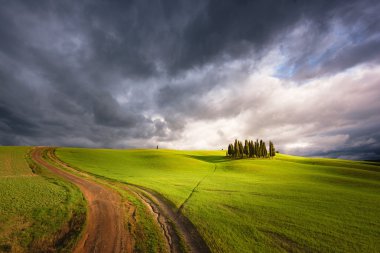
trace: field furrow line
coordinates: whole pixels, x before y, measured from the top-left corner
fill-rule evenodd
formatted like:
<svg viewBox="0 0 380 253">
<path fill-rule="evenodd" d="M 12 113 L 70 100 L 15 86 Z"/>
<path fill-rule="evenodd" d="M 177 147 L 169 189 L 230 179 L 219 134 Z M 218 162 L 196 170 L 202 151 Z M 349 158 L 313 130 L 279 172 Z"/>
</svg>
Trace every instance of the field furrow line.
<svg viewBox="0 0 380 253">
<path fill-rule="evenodd" d="M 202 182 L 208 177 L 214 174 L 216 170 L 217 166 L 218 165 L 214 164 L 214 170 L 209 174 L 205 176 L 199 181 L 198 182 L 192 190 L 188 197 L 185 200 L 180 206 L 178 209 L 177 214 L 181 213 L 184 207 L 188 202 L 193 195 L 194 193 Z"/>
</svg>

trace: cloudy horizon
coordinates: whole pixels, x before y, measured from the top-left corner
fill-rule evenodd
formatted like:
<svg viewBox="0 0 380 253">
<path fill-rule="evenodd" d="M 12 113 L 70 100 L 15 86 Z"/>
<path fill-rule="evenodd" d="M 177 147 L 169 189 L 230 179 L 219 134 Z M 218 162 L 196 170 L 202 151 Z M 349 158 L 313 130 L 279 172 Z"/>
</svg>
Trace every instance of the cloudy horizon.
<svg viewBox="0 0 380 253">
<path fill-rule="evenodd" d="M 380 2 L 376 1 L 215 1 L 47 1 L 6 1 L 0 11 L 0 145 L 36 145 L 123 148 L 152 148 L 156 146 L 175 149 L 223 149 L 236 138 L 272 140 L 281 152 L 298 155 L 380 160 L 380 8 Z"/>
</svg>

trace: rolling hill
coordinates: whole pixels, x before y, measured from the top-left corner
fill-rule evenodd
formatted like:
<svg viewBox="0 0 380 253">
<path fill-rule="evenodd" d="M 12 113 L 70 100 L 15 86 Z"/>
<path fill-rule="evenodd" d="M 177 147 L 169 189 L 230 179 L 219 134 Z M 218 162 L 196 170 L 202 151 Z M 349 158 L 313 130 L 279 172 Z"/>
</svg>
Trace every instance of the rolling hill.
<svg viewBox="0 0 380 253">
<path fill-rule="evenodd" d="M 250 159 L 232 160 L 224 157 L 224 152 L 218 151 L 135 150 L 85 149 L 70 148 L 58 148 L 56 154 L 60 159 L 75 168 L 101 177 L 115 180 L 128 184 L 143 186 L 156 192 L 169 201 L 171 205 L 190 219 L 213 252 L 378 252 L 380 248 L 379 238 L 380 234 L 380 167 L 373 163 L 333 159 L 296 157 L 281 154 L 272 159 Z"/>
</svg>

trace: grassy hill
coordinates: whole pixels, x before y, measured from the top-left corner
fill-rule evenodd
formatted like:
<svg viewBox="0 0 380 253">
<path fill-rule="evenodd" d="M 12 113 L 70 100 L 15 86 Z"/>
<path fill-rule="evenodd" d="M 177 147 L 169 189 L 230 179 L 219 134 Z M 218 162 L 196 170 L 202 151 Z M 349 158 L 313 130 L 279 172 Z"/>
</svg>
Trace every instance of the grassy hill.
<svg viewBox="0 0 380 253">
<path fill-rule="evenodd" d="M 54 249 L 57 250 L 69 249 L 74 243 L 76 239 L 75 233 L 70 236 L 66 234 L 70 229 L 68 224 L 72 219 L 74 214 L 84 216 L 85 210 L 85 204 L 82 195 L 78 189 L 70 184 L 64 182 L 50 174 L 45 170 L 41 168 L 33 167 L 34 173 L 27 161 L 27 155 L 30 148 L 26 147 L 0 147 L 0 252 L 49 252 Z"/>
<path fill-rule="evenodd" d="M 147 187 L 160 193 L 168 199 L 194 223 L 210 247 L 215 252 L 380 252 L 380 166 L 369 163 L 331 159 L 318 159 L 279 155 L 274 159 L 254 159 L 232 160 L 224 157 L 224 152 L 218 151 L 133 150 L 83 149 L 69 148 L 59 148 L 56 153 L 62 160 L 79 169 L 102 176 Z"/>
</svg>

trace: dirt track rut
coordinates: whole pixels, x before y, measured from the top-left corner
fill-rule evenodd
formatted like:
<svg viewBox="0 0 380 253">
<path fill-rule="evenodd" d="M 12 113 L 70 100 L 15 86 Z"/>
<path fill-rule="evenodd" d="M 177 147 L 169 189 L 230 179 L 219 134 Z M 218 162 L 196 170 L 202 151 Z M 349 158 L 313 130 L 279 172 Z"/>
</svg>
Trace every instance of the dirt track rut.
<svg viewBox="0 0 380 253">
<path fill-rule="evenodd" d="M 87 225 L 84 234 L 74 250 L 75 253 L 90 252 L 100 252 L 105 253 L 112 252 L 116 253 L 121 252 L 134 252 L 134 242 L 131 235 L 125 228 L 125 214 L 136 209 L 132 206 L 127 206 L 122 201 L 120 195 L 106 186 L 91 180 L 86 173 L 81 173 L 84 177 L 72 174 L 67 171 L 58 168 L 44 160 L 42 154 L 48 147 L 36 147 L 31 154 L 34 161 L 75 184 L 81 189 L 88 203 Z M 134 185 L 122 184 L 121 188 L 139 197 L 142 202 L 146 205 L 161 228 L 168 247 L 168 252 L 175 253 L 185 252 L 200 253 L 207 253 L 211 252 L 209 248 L 194 226 L 187 217 L 182 214 L 181 210 L 176 210 L 170 202 L 157 193 L 146 188 Z M 75 170 L 54 155 L 54 149 L 50 148 L 49 159 L 69 170 Z"/>
<path fill-rule="evenodd" d="M 150 206 L 151 210 L 155 213 L 158 221 L 165 232 L 170 248 L 170 252 L 174 253 L 183 252 L 185 251 L 181 246 L 181 236 L 187 251 L 193 253 L 209 253 L 211 252 L 208 246 L 199 233 L 196 228 L 187 217 L 177 210 L 164 197 L 153 191 L 143 187 L 134 185 L 129 185 L 128 188 L 137 194 L 146 205 Z"/>
<path fill-rule="evenodd" d="M 88 203 L 88 209 L 87 224 L 83 235 L 76 247 L 74 251 L 76 253 L 89 252 L 93 253 L 97 252 L 104 253 L 112 253 L 125 252 L 127 251 L 126 242 L 127 242 L 126 233 L 124 226 L 124 215 L 120 196 L 112 190 L 102 185 L 92 181 L 79 177 L 57 168 L 43 159 L 42 155 L 45 148 L 35 148 L 32 153 L 33 160 L 39 164 L 45 167 L 54 173 L 68 180 L 78 186 L 84 195 Z"/>
</svg>

